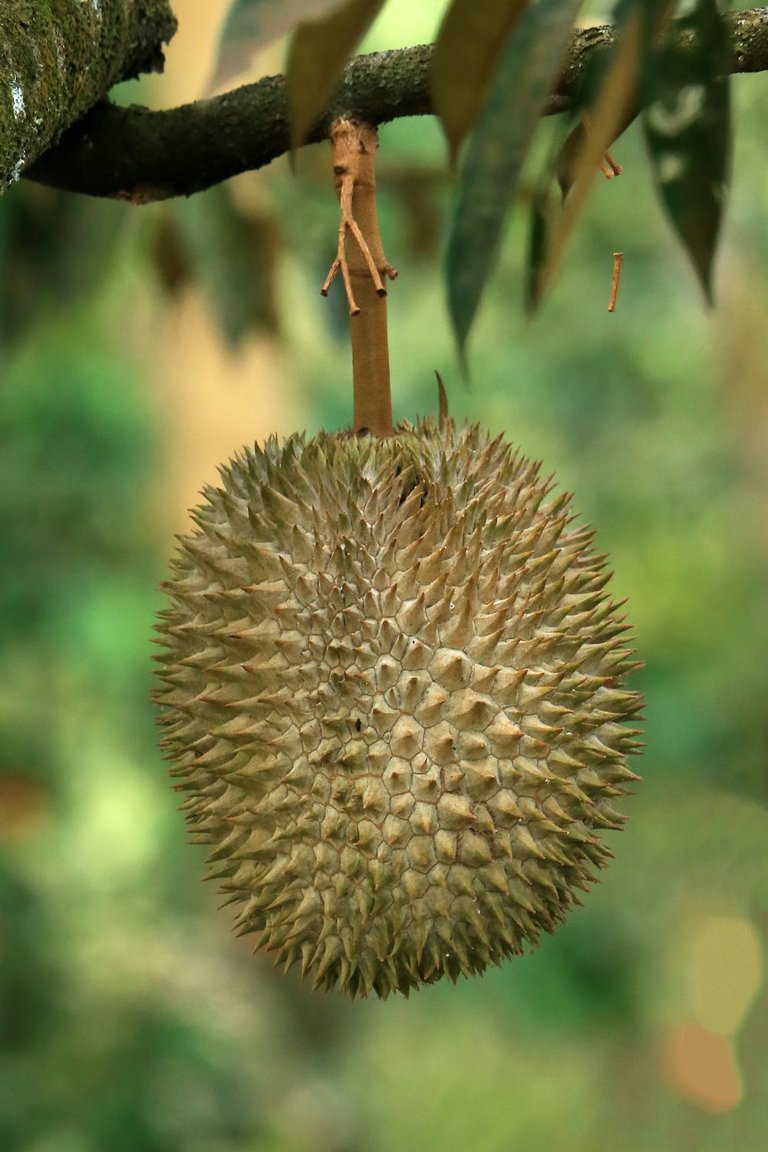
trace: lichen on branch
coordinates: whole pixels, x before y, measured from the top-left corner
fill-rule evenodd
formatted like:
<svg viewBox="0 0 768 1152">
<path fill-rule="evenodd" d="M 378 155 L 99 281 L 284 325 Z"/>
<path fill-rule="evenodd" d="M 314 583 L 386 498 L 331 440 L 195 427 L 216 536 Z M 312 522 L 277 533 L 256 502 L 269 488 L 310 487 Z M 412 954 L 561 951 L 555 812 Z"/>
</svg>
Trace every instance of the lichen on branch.
<svg viewBox="0 0 768 1152">
<path fill-rule="evenodd" d="M 43 3 L 39 0 L 2 0 L 0 7 L 0 143 L 0 192 L 20 176 L 26 168 L 58 141 L 64 131 L 104 97 L 116 83 L 148 71 L 161 71 L 163 63 L 162 46 L 173 34 L 177 25 L 167 0 L 80 0 L 68 3 Z"/>
</svg>

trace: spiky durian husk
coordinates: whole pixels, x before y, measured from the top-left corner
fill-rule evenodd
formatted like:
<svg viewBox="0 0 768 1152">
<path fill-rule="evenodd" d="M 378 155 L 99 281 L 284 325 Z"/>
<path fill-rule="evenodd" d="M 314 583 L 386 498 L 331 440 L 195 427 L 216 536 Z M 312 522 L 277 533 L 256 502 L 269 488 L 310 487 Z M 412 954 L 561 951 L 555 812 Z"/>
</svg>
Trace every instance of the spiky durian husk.
<svg viewBox="0 0 768 1152">
<path fill-rule="evenodd" d="M 604 589 L 609 575 L 591 547 L 592 532 L 573 526 L 567 495 L 552 497 L 536 466 L 474 426 L 422 422 L 383 439 L 323 433 L 244 451 L 222 469 L 222 488 L 206 490 L 193 533 L 182 540 L 160 629 L 164 744 L 188 797 L 184 806 L 198 838 L 213 845 L 209 869 L 239 906 L 238 925 L 287 966 L 297 962 L 316 985 L 382 996 L 446 976 L 477 973 L 553 929 L 611 854 L 599 838 L 624 820 L 610 805 L 635 777 L 625 766 L 637 732 L 621 725 L 639 709 L 639 697 L 622 686 L 632 662 L 622 639 L 626 627 Z"/>
</svg>

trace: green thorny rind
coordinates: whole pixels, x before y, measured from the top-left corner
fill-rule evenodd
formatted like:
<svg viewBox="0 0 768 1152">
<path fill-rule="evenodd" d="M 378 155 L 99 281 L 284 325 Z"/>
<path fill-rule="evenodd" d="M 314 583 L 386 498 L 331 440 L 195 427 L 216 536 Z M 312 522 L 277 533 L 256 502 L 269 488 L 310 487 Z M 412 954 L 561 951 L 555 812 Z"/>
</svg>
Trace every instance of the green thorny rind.
<svg viewBox="0 0 768 1152">
<path fill-rule="evenodd" d="M 294 964 L 319 988 L 338 987 L 352 996 L 407 991 L 443 977 L 454 980 L 524 951 L 562 920 L 610 857 L 602 834 L 624 822 L 612 806 L 635 778 L 625 761 L 637 746 L 632 726 L 641 698 L 623 686 L 634 666 L 623 617 L 607 591 L 604 559 L 592 550 L 592 531 L 574 524 L 569 502 L 502 438 L 449 421 L 399 427 L 387 438 L 323 433 L 246 449 L 221 469 L 221 488 L 207 489 L 165 585 L 169 604 L 161 616 L 160 703 L 165 739 L 194 839 L 210 845 L 209 873 L 238 908 L 236 926 L 287 968 Z"/>
</svg>

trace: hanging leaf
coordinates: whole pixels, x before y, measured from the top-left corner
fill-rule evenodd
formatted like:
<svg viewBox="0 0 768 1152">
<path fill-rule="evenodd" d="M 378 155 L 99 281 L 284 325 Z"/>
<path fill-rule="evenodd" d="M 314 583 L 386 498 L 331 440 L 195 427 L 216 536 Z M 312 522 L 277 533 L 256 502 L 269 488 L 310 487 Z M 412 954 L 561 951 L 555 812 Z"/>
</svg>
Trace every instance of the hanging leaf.
<svg viewBox="0 0 768 1152">
<path fill-rule="evenodd" d="M 643 53 L 649 50 L 659 35 L 661 34 L 672 11 L 681 0 L 617 0 L 610 21 L 614 27 L 623 27 L 632 19 L 639 18 L 641 22 L 641 37 L 643 45 Z"/>
<path fill-rule="evenodd" d="M 452 167 L 456 162 L 461 144 L 476 122 L 506 42 L 528 5 L 528 0 L 453 0 L 444 17 L 437 36 L 432 62 L 431 87 L 434 107 L 447 137 Z"/>
<path fill-rule="evenodd" d="M 0 304 L 0 344 L 22 339 L 30 327 L 53 312 L 70 308 L 80 301 L 100 292 L 111 270 L 126 217 L 124 204 L 76 197 L 26 181 L 21 181 L 4 192 L 0 217 L 0 278 L 4 287 Z"/>
<path fill-rule="evenodd" d="M 715 0 L 689 0 L 680 7 L 680 17 L 670 24 L 668 36 L 651 57 L 647 74 L 643 126 L 656 188 L 677 233 L 691 259 L 708 302 L 712 302 L 712 266 L 721 224 L 729 173 L 731 138 L 729 70 L 730 66 L 730 38 Z"/>
<path fill-rule="evenodd" d="M 495 263 L 505 214 L 516 192 L 522 168 L 536 127 L 563 60 L 572 23 L 580 7 L 580 0 L 539 0 L 525 12 L 504 51 L 487 100 L 471 136 L 462 169 L 449 234 L 446 259 L 446 271 L 449 311 L 462 361 L 468 335 L 487 280 Z"/>
<path fill-rule="evenodd" d="M 171 205 L 158 205 L 154 230 L 150 238 L 149 251 L 150 263 L 156 273 L 160 287 L 169 299 L 177 299 L 194 280 L 194 270 L 190 254 L 187 249 L 176 215 Z"/>
<path fill-rule="evenodd" d="M 158 223 L 160 228 L 152 249 L 161 284 L 170 295 L 194 279 L 206 296 L 224 339 L 231 348 L 237 348 L 248 335 L 258 331 L 274 333 L 278 327 L 275 297 L 275 266 L 279 243 L 275 220 L 268 210 L 247 208 L 238 203 L 229 184 L 220 184 L 201 196 L 169 202 Z M 172 261 L 169 274 L 169 254 Z"/>
<path fill-rule="evenodd" d="M 321 115 L 334 91 L 346 62 L 382 7 L 385 0 L 350 0 L 325 17 L 300 24 L 293 36 L 286 66 L 286 83 L 292 148 L 300 146 L 316 119 Z"/>
<path fill-rule="evenodd" d="M 614 43 L 612 49 L 597 56 L 597 67 L 589 68 L 589 62 L 580 86 L 579 101 L 573 126 L 564 141 L 556 160 L 555 174 L 564 200 L 575 181 L 586 141 L 587 124 L 594 120 L 598 101 L 603 92 L 603 110 L 614 133 L 613 138 L 606 140 L 606 150 L 624 132 L 640 111 L 643 61 L 663 26 L 670 4 L 677 0 L 618 0 L 613 15 Z M 612 117 L 610 107 L 606 108 L 605 92 L 609 83 L 622 89 L 620 113 Z M 619 48 L 623 43 L 625 55 L 618 61 L 618 75 L 609 76 L 611 68 L 616 67 Z M 621 84 L 621 75 L 632 84 Z"/>
<path fill-rule="evenodd" d="M 447 184 L 447 176 L 442 166 L 429 167 L 419 160 L 395 165 L 390 161 L 377 179 L 378 186 L 387 192 L 392 200 L 398 216 L 398 225 L 402 232 L 403 246 L 411 261 L 433 261 L 441 249 L 441 209 L 438 197 Z"/>
<path fill-rule="evenodd" d="M 250 67 L 255 53 L 266 45 L 284 35 L 303 20 L 320 17 L 338 4 L 340 0 L 233 0 L 227 12 L 220 34 L 213 77 L 209 89 L 220 88 Z"/>
<path fill-rule="evenodd" d="M 555 167 L 555 174 L 564 201 L 577 178 L 587 140 L 588 124 L 592 125 L 594 113 L 588 104 L 568 134 L 558 155 Z M 613 136 L 612 140 L 606 137 L 606 148 L 610 148 L 629 126 L 639 113 L 639 100 L 637 92 L 637 65 L 632 67 L 635 91 L 626 93 L 627 98 L 622 107 L 620 116 L 613 117 L 610 126 Z M 611 175 L 619 175 L 619 169 L 605 173 Z"/>
<path fill-rule="evenodd" d="M 525 291 L 526 305 L 530 311 L 534 306 L 534 302 L 540 297 L 541 275 L 550 241 L 551 196 L 547 184 L 535 189 L 531 204 L 528 253 L 527 259 Z"/>
<path fill-rule="evenodd" d="M 562 211 L 550 234 L 545 255 L 540 262 L 528 301 L 530 311 L 535 310 L 553 284 L 569 237 L 579 216 L 584 208 L 607 150 L 636 112 L 641 30 L 640 19 L 632 19 L 615 48 L 611 62 L 605 72 L 594 106 L 584 110 L 587 116 L 581 120 L 581 131 L 575 130 L 567 138 L 558 158 L 557 173 L 561 189 L 566 194 Z"/>
</svg>

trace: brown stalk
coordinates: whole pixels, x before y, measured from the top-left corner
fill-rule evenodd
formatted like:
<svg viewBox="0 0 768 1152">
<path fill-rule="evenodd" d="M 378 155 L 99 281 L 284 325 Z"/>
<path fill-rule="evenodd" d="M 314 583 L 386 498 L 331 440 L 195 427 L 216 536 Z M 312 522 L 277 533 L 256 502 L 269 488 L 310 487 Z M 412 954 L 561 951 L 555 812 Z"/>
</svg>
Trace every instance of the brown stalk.
<svg viewBox="0 0 768 1152">
<path fill-rule="evenodd" d="M 613 252 L 613 268 L 611 286 L 608 308 L 608 312 L 614 312 L 618 293 L 621 271 L 623 260 L 623 253 L 619 252 Z"/>
<path fill-rule="evenodd" d="M 396 272 L 384 256 L 376 211 L 375 158 L 378 142 L 376 129 L 369 124 L 349 118 L 340 118 L 331 127 L 333 170 L 341 210 L 337 254 L 321 291 L 325 296 L 337 272 L 341 271 L 350 312 L 350 329 L 352 346 L 354 403 L 353 430 L 379 436 L 388 435 L 393 432 L 387 325 L 385 277 L 395 278 Z"/>
</svg>

